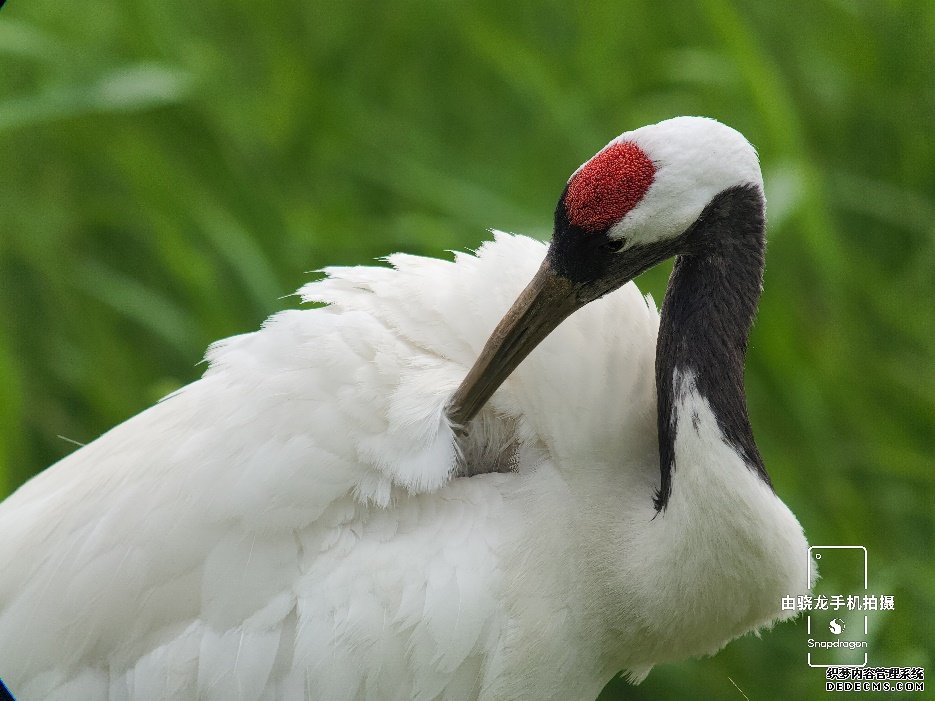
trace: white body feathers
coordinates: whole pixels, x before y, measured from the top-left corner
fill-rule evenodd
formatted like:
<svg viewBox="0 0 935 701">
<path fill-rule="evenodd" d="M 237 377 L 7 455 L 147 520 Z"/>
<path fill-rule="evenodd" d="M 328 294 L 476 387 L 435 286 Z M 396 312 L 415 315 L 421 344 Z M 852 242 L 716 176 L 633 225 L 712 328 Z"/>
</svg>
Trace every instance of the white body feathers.
<svg viewBox="0 0 935 701">
<path fill-rule="evenodd" d="M 326 308 L 280 313 L 257 331 L 212 346 L 206 375 L 37 476 L 0 505 L 0 675 L 22 699 L 592 699 L 617 670 L 641 679 L 654 663 L 715 652 L 733 637 L 781 618 L 780 597 L 806 589 L 806 543 L 794 516 L 722 440 L 714 417 L 687 377 L 679 401 L 698 416 L 697 428 L 676 438 L 679 463 L 668 508 L 655 518 L 652 500 L 659 478 L 653 363 L 659 315 L 631 284 L 574 314 L 530 355 L 478 417 L 460 462 L 442 409 L 491 331 L 541 261 L 546 246 L 530 239 L 500 234 L 476 256 L 458 255 L 455 262 L 394 255 L 391 268 L 341 268 L 302 289 L 304 299 L 329 302 Z M 452 478 L 488 461 L 514 465 L 516 472 Z"/>
</svg>

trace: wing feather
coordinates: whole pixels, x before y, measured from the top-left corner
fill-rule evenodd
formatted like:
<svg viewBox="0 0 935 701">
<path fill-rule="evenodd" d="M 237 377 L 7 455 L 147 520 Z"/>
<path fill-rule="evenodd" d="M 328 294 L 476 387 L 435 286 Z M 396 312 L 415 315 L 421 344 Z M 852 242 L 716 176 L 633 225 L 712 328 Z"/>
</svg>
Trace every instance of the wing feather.
<svg viewBox="0 0 935 701">
<path fill-rule="evenodd" d="M 0 673 L 23 698 L 204 699 L 269 698 L 432 698 L 447 687 L 478 691 L 486 652 L 495 648 L 503 627 L 500 535 L 507 517 L 501 491 L 506 475 L 489 475 L 480 480 L 450 480 L 458 459 L 443 407 L 499 318 L 541 262 L 543 243 L 496 232 L 494 241 L 449 262 L 399 255 L 389 257 L 390 267 L 328 268 L 326 278 L 303 286 L 300 296 L 329 306 L 277 313 L 259 331 L 216 342 L 207 352 L 209 367 L 202 378 L 101 436 L 28 482 L 0 505 Z M 577 415 L 524 417 L 524 407 L 593 390 L 593 368 L 565 367 L 554 373 L 560 340 L 548 339 L 497 395 L 477 426 L 478 452 L 512 450 L 517 439 L 525 461 L 539 464 L 538 436 L 549 435 L 549 421 L 581 421 Z M 608 311 L 597 302 L 556 333 L 567 338 L 608 335 Z M 655 311 L 648 309 L 633 287 L 622 334 L 654 333 Z M 621 339 L 624 355 L 639 344 Z"/>
</svg>

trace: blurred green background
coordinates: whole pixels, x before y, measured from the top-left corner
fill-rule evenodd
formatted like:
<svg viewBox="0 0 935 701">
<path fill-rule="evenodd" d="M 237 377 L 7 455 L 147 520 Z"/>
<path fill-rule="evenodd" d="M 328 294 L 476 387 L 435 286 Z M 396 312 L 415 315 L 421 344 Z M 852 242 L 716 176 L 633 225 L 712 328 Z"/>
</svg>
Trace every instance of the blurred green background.
<svg viewBox="0 0 935 701">
<path fill-rule="evenodd" d="M 873 665 L 932 665 L 935 646 L 935 158 L 935 3 L 860 0 L 555 2 L 276 2 L 147 0 L 93 3 L 11 0 L 0 14 L 0 494 L 204 371 L 196 363 L 211 340 L 254 329 L 273 311 L 296 304 L 288 295 L 323 265 L 363 263 L 397 250 L 438 256 L 480 244 L 490 226 L 548 238 L 554 202 L 570 172 L 617 133 L 678 114 L 711 115 L 741 130 L 760 150 L 769 201 L 770 239 L 766 289 L 748 363 L 748 392 L 755 431 L 778 491 L 798 516 L 813 544 L 862 544 L 870 550 L 870 590 L 896 595 L 896 612 L 874 618 L 870 633 Z M 601 698 L 824 699 L 823 674 L 804 665 L 806 631 L 802 621 L 734 642 L 715 658 L 658 667 L 639 688 L 614 681 Z M 668 267 L 643 275 L 640 286 L 662 299 Z"/>
</svg>

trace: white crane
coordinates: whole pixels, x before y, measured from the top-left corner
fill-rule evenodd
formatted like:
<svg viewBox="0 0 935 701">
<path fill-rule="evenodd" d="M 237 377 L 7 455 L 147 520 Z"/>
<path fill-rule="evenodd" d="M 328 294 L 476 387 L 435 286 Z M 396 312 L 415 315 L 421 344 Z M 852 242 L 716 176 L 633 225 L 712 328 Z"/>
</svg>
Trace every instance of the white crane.
<svg viewBox="0 0 935 701">
<path fill-rule="evenodd" d="M 500 232 L 474 255 L 457 255 L 454 263 L 396 254 L 389 267 L 334 268 L 301 295 L 331 306 L 276 314 L 261 330 L 215 343 L 206 375 L 34 477 L 0 506 L 0 676 L 23 701 L 46 699 L 592 699 L 618 670 L 639 681 L 655 664 L 715 652 L 736 636 L 782 620 L 781 597 L 806 590 L 807 545 L 799 523 L 774 492 L 751 432 L 742 384 L 747 333 L 760 295 L 764 248 L 764 198 L 756 152 L 739 133 L 709 118 L 676 118 L 622 134 L 572 175 L 557 205 L 552 245 Z M 673 254 L 678 256 L 660 317 L 629 280 Z"/>
</svg>

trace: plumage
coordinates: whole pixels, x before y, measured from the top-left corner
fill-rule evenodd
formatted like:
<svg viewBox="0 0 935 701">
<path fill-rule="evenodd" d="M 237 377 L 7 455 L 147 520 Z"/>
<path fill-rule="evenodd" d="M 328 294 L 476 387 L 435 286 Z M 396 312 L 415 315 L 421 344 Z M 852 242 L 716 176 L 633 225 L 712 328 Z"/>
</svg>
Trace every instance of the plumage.
<svg viewBox="0 0 935 701">
<path fill-rule="evenodd" d="M 390 267 L 332 268 L 300 291 L 303 300 L 328 306 L 277 313 L 259 330 L 213 344 L 204 376 L 39 474 L 0 505 L 0 675 L 22 699 L 425 699 L 592 699 L 620 669 L 641 680 L 655 664 L 715 652 L 735 636 L 781 619 L 780 598 L 806 589 L 806 543 L 795 517 L 725 438 L 701 379 L 682 367 L 670 397 L 679 416 L 691 416 L 694 430 L 679 430 L 673 440 L 674 486 L 666 508 L 658 513 L 652 497 L 661 486 L 655 374 L 659 314 L 632 282 L 572 314 L 514 370 L 463 433 L 452 429 L 447 406 L 493 329 L 548 254 L 545 243 L 498 232 L 475 255 L 457 254 L 453 262 L 403 255 L 389 256 Z"/>
</svg>

